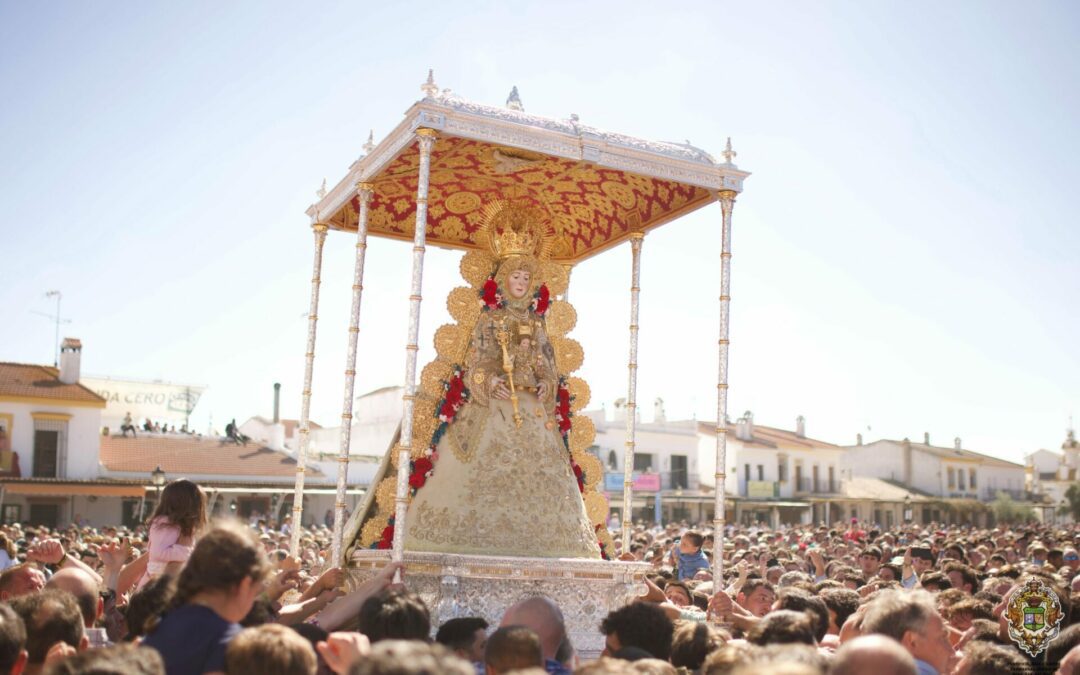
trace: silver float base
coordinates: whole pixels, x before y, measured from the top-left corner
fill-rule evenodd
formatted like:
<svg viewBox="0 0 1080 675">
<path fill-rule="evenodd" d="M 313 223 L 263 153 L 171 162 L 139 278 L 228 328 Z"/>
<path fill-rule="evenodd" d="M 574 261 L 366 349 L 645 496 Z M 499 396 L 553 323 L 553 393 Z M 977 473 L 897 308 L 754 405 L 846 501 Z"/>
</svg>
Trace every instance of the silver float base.
<svg viewBox="0 0 1080 675">
<path fill-rule="evenodd" d="M 452 618 L 471 616 L 483 617 L 493 626 L 498 626 L 504 612 L 510 605 L 531 596 L 544 595 L 556 602 L 563 611 L 568 636 L 581 658 L 597 658 L 604 647 L 604 637 L 599 628 L 601 620 L 612 610 L 620 608 L 644 592 L 644 575 L 650 568 L 649 564 L 598 560 L 506 557 L 417 552 L 405 551 L 405 586 L 422 597 L 432 614 L 433 628 Z M 350 576 L 353 583 L 363 582 L 390 561 L 390 552 L 383 550 L 360 550 L 353 553 L 350 563 Z"/>
</svg>

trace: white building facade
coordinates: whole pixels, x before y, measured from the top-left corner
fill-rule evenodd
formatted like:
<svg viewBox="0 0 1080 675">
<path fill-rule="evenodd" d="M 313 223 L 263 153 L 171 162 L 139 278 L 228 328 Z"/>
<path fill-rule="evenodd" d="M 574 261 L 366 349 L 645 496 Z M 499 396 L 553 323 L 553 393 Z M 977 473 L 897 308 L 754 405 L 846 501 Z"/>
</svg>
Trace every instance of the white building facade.
<svg viewBox="0 0 1080 675">
<path fill-rule="evenodd" d="M 662 401 L 658 399 L 654 407 L 654 421 L 646 423 L 638 421 L 636 425 L 633 473 L 634 479 L 634 518 L 641 521 L 678 520 L 704 521 L 706 511 L 711 514 L 711 491 L 701 491 L 698 451 L 697 422 L 693 420 L 667 421 Z M 603 410 L 585 411 L 579 414 L 589 417 L 596 427 L 596 436 L 592 450 L 604 466 L 603 490 L 609 501 L 613 517 L 622 518 L 622 491 L 624 476 L 627 408 L 618 400 L 610 414 Z"/>
<path fill-rule="evenodd" d="M 842 464 L 844 475 L 872 477 L 909 489 L 920 495 L 945 500 L 969 500 L 987 503 L 994 500 L 1000 492 L 1015 500 L 1024 501 L 1030 499 L 1025 487 L 1025 467 L 1017 463 L 986 455 L 963 448 L 960 438 L 955 439 L 951 448 L 933 445 L 927 433 L 921 443 L 904 439 L 899 441 L 884 439 L 865 444 L 859 443 L 845 448 Z M 931 504 L 917 506 L 913 519 L 925 523 L 942 519 L 942 510 Z"/>
<path fill-rule="evenodd" d="M 1025 456 L 1025 466 L 1027 474 L 1028 487 L 1040 505 L 1035 511 L 1044 523 L 1065 523 L 1072 522 L 1072 516 L 1062 511 L 1067 504 L 1066 493 L 1080 478 L 1080 442 L 1076 439 L 1075 429 L 1069 428 L 1060 451 L 1040 449 Z"/>
<path fill-rule="evenodd" d="M 729 427 L 727 446 L 726 520 L 748 524 L 760 522 L 773 525 L 831 521 L 847 513 L 841 470 L 842 447 L 805 436 L 805 419 L 798 418 L 794 432 L 755 424 L 751 412 Z M 715 479 L 715 424 L 691 420 L 667 421 L 660 399 L 654 405 L 654 421 L 637 423 L 634 462 L 634 519 L 649 522 L 680 520 L 704 523 L 713 518 Z M 620 513 L 623 482 L 626 410 L 617 402 L 611 415 L 599 410 L 586 412 L 597 428 L 594 451 L 605 467 L 605 487 L 613 513 Z"/>
<path fill-rule="evenodd" d="M 748 411 L 735 424 L 728 427 L 725 493 L 735 498 L 733 517 L 735 521 L 746 524 L 761 522 L 773 525 L 832 521 L 839 511 L 832 503 L 843 495 L 840 462 L 843 451 L 838 445 L 807 437 L 805 419 L 799 416 L 793 431 L 755 424 L 752 412 Z M 700 423 L 699 428 L 700 483 L 711 488 L 715 483 L 715 432 L 712 424 Z"/>
<path fill-rule="evenodd" d="M 260 516 L 272 522 L 290 513 L 296 461 L 279 447 L 257 442 L 241 445 L 224 438 L 188 434 L 143 432 L 123 435 L 119 428 L 103 425 L 102 414 L 107 401 L 80 381 L 82 343 L 69 337 L 62 343 L 60 368 L 28 364 L 0 363 L 0 523 L 20 522 L 56 528 L 72 523 L 95 526 L 139 525 L 150 512 L 161 487 L 167 480 L 184 477 L 197 481 L 207 493 L 211 515 Z M 313 467 L 305 494 L 305 524 L 321 524 L 336 498 L 332 475 Z M 363 495 L 363 489 L 351 488 L 348 493 L 350 508 Z"/>
</svg>

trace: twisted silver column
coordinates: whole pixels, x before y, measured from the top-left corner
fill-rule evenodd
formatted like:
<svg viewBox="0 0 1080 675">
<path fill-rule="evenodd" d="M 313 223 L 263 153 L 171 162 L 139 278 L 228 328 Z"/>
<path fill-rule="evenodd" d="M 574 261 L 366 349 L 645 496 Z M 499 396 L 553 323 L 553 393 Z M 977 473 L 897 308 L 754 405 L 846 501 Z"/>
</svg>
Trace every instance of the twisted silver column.
<svg viewBox="0 0 1080 675">
<path fill-rule="evenodd" d="M 415 405 L 417 356 L 423 270 L 426 238 L 427 216 L 427 204 L 431 154 L 437 135 L 433 129 L 421 128 L 416 131 L 419 150 L 419 168 L 414 238 L 408 340 L 406 347 L 406 363 L 395 502 L 395 522 L 392 552 L 392 559 L 399 562 L 402 558 L 409 489 L 409 468 L 413 438 L 413 414 Z"/>
<path fill-rule="evenodd" d="M 303 496 L 307 455 L 309 443 L 309 421 L 311 394 L 317 327 L 317 316 L 321 278 L 322 255 L 328 226 L 322 223 L 316 223 L 312 225 L 315 241 L 310 304 L 308 316 L 308 330 L 302 398 L 299 426 L 300 440 L 297 458 L 290 546 L 290 554 L 294 557 L 298 557 L 303 503 Z"/>
<path fill-rule="evenodd" d="M 725 520 L 725 486 L 726 476 L 728 365 L 729 335 L 731 234 L 732 211 L 736 195 L 735 191 L 725 190 L 719 193 L 723 217 L 722 231 L 719 345 L 717 397 L 715 495 L 713 529 L 714 533 L 713 566 L 713 582 L 722 585 L 723 559 L 723 544 Z"/>
<path fill-rule="evenodd" d="M 640 257 L 644 234 L 636 231 L 630 235 L 632 258 L 632 275 L 629 347 L 628 376 L 628 393 L 626 407 L 626 434 L 624 460 L 623 513 L 621 543 L 621 553 L 630 551 L 630 538 L 632 530 L 632 502 L 634 457 L 636 446 L 636 407 L 639 299 L 640 287 Z"/>
<path fill-rule="evenodd" d="M 331 557 L 334 565 L 341 564 L 342 535 L 345 522 L 346 495 L 351 438 L 352 417 L 355 382 L 355 372 L 363 281 L 368 223 L 368 208 L 373 193 L 372 184 L 363 182 L 356 185 L 359 204 L 357 240 L 355 247 L 354 278 L 353 282 L 343 398 L 342 419 L 339 453 Z"/>
</svg>

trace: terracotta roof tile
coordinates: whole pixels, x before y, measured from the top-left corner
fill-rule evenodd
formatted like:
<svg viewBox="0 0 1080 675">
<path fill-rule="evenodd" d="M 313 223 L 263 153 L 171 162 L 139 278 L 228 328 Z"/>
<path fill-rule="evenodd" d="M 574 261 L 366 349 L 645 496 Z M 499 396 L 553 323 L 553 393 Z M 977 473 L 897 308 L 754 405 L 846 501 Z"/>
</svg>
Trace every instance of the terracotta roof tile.
<svg viewBox="0 0 1080 675">
<path fill-rule="evenodd" d="M 914 448 L 945 459 L 953 458 L 970 459 L 1014 468 L 1023 466 L 1022 464 L 962 448 L 934 446 L 923 443 L 918 443 L 910 441 L 906 441 Z M 883 442 L 903 445 L 905 441 L 886 439 L 880 439 L 866 445 Z"/>
<path fill-rule="evenodd" d="M 48 366 L 0 362 L 0 396 L 28 397 L 54 399 L 58 401 L 73 401 L 98 404 L 105 407 L 105 400 L 81 384 L 66 384 L 59 381 L 57 369 Z"/>
<path fill-rule="evenodd" d="M 116 472 L 148 474 L 159 465 L 168 475 L 206 475 L 276 477 L 295 477 L 296 461 L 286 454 L 254 443 L 242 447 L 216 438 L 202 438 L 179 435 L 153 435 L 140 432 L 137 438 L 118 436 L 101 437 L 100 461 L 108 471 Z M 308 476 L 321 479 L 324 475 L 314 467 L 307 467 Z"/>
<path fill-rule="evenodd" d="M 291 438 L 296 435 L 299 425 L 299 420 L 295 419 L 280 419 L 280 423 L 283 424 L 286 438 Z M 267 418 L 260 415 L 256 415 L 251 418 L 260 422 L 265 425 L 271 425 L 273 422 L 271 418 Z M 315 421 L 309 420 L 309 427 L 311 430 L 322 429 L 323 427 Z"/>
<path fill-rule="evenodd" d="M 804 436 L 799 436 L 796 432 L 754 424 L 753 428 L 755 437 L 761 436 L 768 439 L 792 444 L 803 445 L 814 448 L 833 449 L 839 450 L 841 448 L 834 444 Z"/>
<path fill-rule="evenodd" d="M 840 446 L 809 437 L 803 437 L 794 432 L 766 426 L 755 423 L 753 427 L 752 441 L 737 440 L 744 444 L 754 444 L 772 448 L 777 448 L 781 444 L 800 445 L 810 449 L 824 449 L 841 450 Z M 716 435 L 715 423 L 698 421 L 698 432 L 709 435 Z M 728 424 L 728 439 L 737 439 L 736 424 Z"/>
</svg>

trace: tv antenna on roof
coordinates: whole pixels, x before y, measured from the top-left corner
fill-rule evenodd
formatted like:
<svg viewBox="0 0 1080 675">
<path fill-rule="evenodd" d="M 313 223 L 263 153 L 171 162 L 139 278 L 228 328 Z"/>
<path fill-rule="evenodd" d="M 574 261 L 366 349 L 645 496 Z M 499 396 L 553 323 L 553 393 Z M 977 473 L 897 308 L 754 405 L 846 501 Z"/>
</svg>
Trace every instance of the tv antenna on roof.
<svg viewBox="0 0 1080 675">
<path fill-rule="evenodd" d="M 59 361 L 60 341 L 59 336 L 60 332 L 60 324 L 70 324 L 72 320 L 62 318 L 60 309 L 62 294 L 60 290 L 50 290 L 45 293 L 45 297 L 50 298 L 56 297 L 56 310 L 55 315 L 37 311 L 31 310 L 32 313 L 48 318 L 55 322 L 55 345 L 54 366 L 59 368 Z"/>
</svg>

